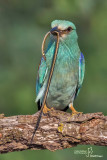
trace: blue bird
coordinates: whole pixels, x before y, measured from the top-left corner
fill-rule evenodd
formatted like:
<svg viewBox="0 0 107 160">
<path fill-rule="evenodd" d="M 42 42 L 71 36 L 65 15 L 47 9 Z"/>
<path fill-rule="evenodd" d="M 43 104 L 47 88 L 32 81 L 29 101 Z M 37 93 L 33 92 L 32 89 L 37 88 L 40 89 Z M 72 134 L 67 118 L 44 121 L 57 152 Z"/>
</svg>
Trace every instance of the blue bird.
<svg viewBox="0 0 107 160">
<path fill-rule="evenodd" d="M 73 102 L 77 96 L 81 89 L 84 77 L 85 67 L 85 60 L 83 55 L 78 45 L 78 38 L 75 25 L 71 22 L 63 20 L 56 20 L 51 23 L 52 30 L 51 28 L 50 33 L 50 40 L 46 51 L 45 54 L 46 59 L 45 60 L 42 56 L 40 63 L 38 71 L 37 79 L 36 84 L 36 95 L 37 93 L 36 101 L 38 104 L 38 108 L 40 109 L 42 105 L 48 79 L 51 66 L 52 60 L 55 50 L 57 38 L 56 31 L 59 33 L 59 45 L 57 57 L 53 74 L 50 85 L 49 90 L 46 101 L 46 103 L 43 109 L 43 113 L 48 113 L 46 112 L 52 108 L 53 108 L 57 110 L 65 110 L 69 107 L 72 111 L 72 114 L 77 114 L 81 112 L 77 112 L 73 106 Z"/>
</svg>

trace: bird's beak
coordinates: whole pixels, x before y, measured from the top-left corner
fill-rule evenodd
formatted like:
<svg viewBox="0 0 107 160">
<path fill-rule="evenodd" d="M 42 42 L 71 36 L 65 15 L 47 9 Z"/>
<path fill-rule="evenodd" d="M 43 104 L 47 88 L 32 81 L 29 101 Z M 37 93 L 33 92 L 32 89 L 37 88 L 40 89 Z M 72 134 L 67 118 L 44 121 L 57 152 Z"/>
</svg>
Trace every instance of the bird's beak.
<svg viewBox="0 0 107 160">
<path fill-rule="evenodd" d="M 60 29 L 59 31 L 58 27 L 55 27 L 51 29 L 50 32 L 52 35 L 57 36 L 57 33 L 55 32 L 59 32 L 60 34 Z"/>
</svg>

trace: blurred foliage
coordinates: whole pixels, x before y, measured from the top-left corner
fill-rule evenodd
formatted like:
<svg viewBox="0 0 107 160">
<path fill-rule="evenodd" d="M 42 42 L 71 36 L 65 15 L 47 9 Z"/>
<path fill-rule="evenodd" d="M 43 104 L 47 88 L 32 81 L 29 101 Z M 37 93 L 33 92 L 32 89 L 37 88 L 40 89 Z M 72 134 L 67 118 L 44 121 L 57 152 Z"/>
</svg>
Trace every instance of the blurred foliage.
<svg viewBox="0 0 107 160">
<path fill-rule="evenodd" d="M 77 31 L 79 38 L 79 45 L 81 50 L 84 54 L 86 62 L 86 70 L 84 83 L 80 93 L 76 100 L 75 105 L 78 111 L 83 111 L 84 113 L 91 112 L 98 112 L 100 111 L 107 115 L 107 108 L 106 110 L 107 100 L 107 83 L 106 85 L 107 79 L 107 36 L 107 0 L 80 0 L 82 1 L 74 0 L 53 0 L 29 0 L 0 0 L 0 113 L 5 113 L 6 116 L 21 114 L 32 114 L 36 112 L 37 108 L 35 102 L 35 84 L 38 66 L 40 60 L 41 54 L 41 45 L 43 38 L 45 34 L 50 28 L 50 24 L 52 20 L 59 19 L 63 19 L 71 21 L 75 23 L 77 27 Z M 0 156 L 0 160 L 8 160 L 13 159 L 17 160 L 40 159 L 52 159 L 70 160 L 71 158 L 75 159 L 88 159 L 83 155 L 75 155 L 73 150 L 83 149 L 87 149 L 89 146 L 79 146 L 74 148 L 68 149 L 61 151 L 57 151 L 53 153 L 46 151 L 27 151 L 11 153 Z M 105 147 L 92 146 L 95 153 L 103 155 L 103 159 L 107 159 L 104 157 L 107 155 Z"/>
</svg>

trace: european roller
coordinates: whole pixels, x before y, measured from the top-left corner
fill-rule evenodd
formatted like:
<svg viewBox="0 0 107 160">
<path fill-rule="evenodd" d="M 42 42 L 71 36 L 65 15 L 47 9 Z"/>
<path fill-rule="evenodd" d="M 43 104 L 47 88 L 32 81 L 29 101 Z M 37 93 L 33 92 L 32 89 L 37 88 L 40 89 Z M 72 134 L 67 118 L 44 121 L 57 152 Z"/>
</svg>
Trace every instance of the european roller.
<svg viewBox="0 0 107 160">
<path fill-rule="evenodd" d="M 49 74 L 51 67 L 52 60 L 55 50 L 57 38 L 57 36 L 56 32 L 60 33 L 59 34 L 59 45 L 57 57 L 53 73 L 47 97 L 45 105 L 43 109 L 43 113 L 47 113 L 51 108 L 53 108 L 57 110 L 65 110 L 69 107 L 72 111 L 72 114 L 77 114 L 81 112 L 77 112 L 73 106 L 73 103 L 79 92 L 82 86 L 83 81 L 84 77 L 85 67 L 85 62 L 84 57 L 81 51 L 80 50 L 78 43 L 78 36 L 76 31 L 76 27 L 72 22 L 63 20 L 54 20 L 51 24 L 50 36 L 49 43 L 46 50 L 45 55 L 46 59 L 45 60 L 42 56 L 40 63 L 38 71 L 37 79 L 36 84 L 36 95 L 37 93 L 36 101 L 38 104 L 38 108 L 40 109 L 42 105 L 45 92 L 47 84 Z"/>
</svg>

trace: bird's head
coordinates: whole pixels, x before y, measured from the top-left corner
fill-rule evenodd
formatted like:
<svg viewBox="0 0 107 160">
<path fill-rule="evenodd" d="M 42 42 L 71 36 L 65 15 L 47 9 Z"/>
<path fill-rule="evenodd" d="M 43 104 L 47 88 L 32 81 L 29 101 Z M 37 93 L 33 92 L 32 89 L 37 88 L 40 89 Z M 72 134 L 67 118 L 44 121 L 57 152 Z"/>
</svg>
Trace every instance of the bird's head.
<svg viewBox="0 0 107 160">
<path fill-rule="evenodd" d="M 56 31 L 57 33 L 58 31 L 60 38 L 61 41 L 65 40 L 69 40 L 73 42 L 77 41 L 78 37 L 76 32 L 76 28 L 74 24 L 72 22 L 63 20 L 54 20 L 51 24 L 52 29 L 50 31 L 52 35 L 53 37 L 54 35 L 54 39 L 57 35 Z"/>
</svg>

